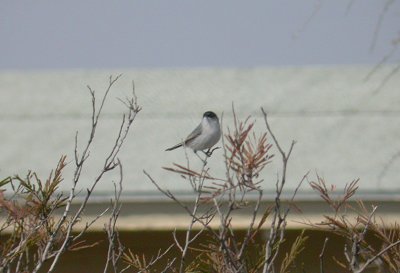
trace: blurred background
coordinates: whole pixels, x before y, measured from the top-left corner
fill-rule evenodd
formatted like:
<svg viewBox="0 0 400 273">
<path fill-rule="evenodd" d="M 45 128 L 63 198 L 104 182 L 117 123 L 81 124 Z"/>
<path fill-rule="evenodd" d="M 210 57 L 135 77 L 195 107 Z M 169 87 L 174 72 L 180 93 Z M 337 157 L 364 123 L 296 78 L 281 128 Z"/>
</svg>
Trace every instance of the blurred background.
<svg viewBox="0 0 400 273">
<path fill-rule="evenodd" d="M 199 122 L 203 113 L 209 109 L 225 116 L 225 125 L 229 126 L 232 102 L 241 118 L 251 115 L 255 119 L 261 119 L 260 106 L 269 112 L 274 127 L 283 144 L 289 144 L 293 138 L 298 142 L 290 171 L 294 186 L 307 170 L 318 173 L 334 184 L 341 185 L 359 177 L 361 188 L 372 193 L 385 191 L 391 195 L 399 189 L 396 170 L 400 163 L 397 159 L 400 150 L 398 120 L 400 100 L 397 90 L 400 78 L 398 73 L 399 5 L 396 1 L 253 1 L 249 3 L 240 1 L 120 1 L 113 3 L 98 1 L 39 2 L 29 3 L 6 1 L 0 12 L 1 57 L 0 68 L 0 91 L 2 95 L 0 119 L 3 134 L 0 175 L 26 172 L 29 168 L 46 175 L 63 153 L 72 159 L 75 131 L 79 131 L 83 142 L 90 119 L 90 97 L 86 86 L 90 85 L 100 96 L 107 86 L 109 75 L 124 74 L 114 89 L 105 111 L 101 138 L 94 149 L 93 163 L 85 173 L 88 177 L 98 169 L 96 159 L 106 152 L 124 109 L 118 99 L 129 95 L 134 80 L 139 103 L 144 106 L 122 156 L 125 167 L 126 190 L 133 194 L 151 193 L 156 189 L 142 176 L 142 168 L 161 178 L 170 188 L 191 190 L 174 179 L 165 177 L 161 167 L 185 158 L 182 149 L 167 153 L 164 149 L 182 140 Z M 98 188 L 106 192 L 113 188 L 104 182 Z M 277 167 L 270 167 L 265 174 L 275 176 Z M 258 120 L 259 130 L 264 130 L 263 121 Z"/>
<path fill-rule="evenodd" d="M 120 223 L 126 230 L 169 229 L 186 223 L 179 211 L 169 214 L 168 205 L 174 210 L 142 173 L 144 168 L 164 187 L 170 189 L 187 201 L 191 200 L 191 188 L 180 177 L 166 173 L 161 167 L 186 162 L 184 150 L 163 151 L 184 138 L 199 122 L 204 111 L 212 110 L 222 117 L 224 128 L 232 125 L 232 103 L 241 119 L 251 116 L 259 133 L 265 131 L 260 106 L 269 113 L 271 125 L 282 145 L 288 148 L 292 139 L 297 141 L 288 171 L 288 196 L 306 172 L 310 171 L 310 180 L 314 180 L 317 173 L 339 188 L 360 177 L 360 193 L 367 201 L 385 202 L 382 211 L 391 219 L 396 216 L 395 202 L 399 199 L 400 134 L 399 55 L 400 5 L 398 1 L 351 0 L 341 1 L 242 1 L 238 0 L 210 1 L 157 0 L 145 1 L 44 1 L 26 2 L 6 0 L 0 10 L 0 95 L 1 156 L 0 161 L 0 176 L 23 175 L 29 170 L 37 171 L 41 177 L 46 177 L 55 166 L 60 156 L 66 154 L 69 161 L 61 190 L 69 191 L 73 168 L 74 135 L 79 130 L 79 140 L 85 143 L 90 124 L 91 103 L 87 84 L 101 94 L 106 90 L 109 75 L 123 74 L 110 95 L 89 162 L 80 185 L 81 189 L 87 187 L 103 163 L 102 159 L 111 146 L 124 109 L 119 100 L 130 94 L 133 80 L 139 103 L 143 108 L 134 124 L 121 156 L 124 172 L 124 211 Z M 298 200 L 311 205 L 306 213 L 315 218 L 323 211 L 318 197 L 306 183 L 298 192 Z M 108 204 L 115 178 L 110 176 L 99 184 L 93 206 Z M 274 192 L 275 180 L 280 164 L 278 159 L 264 169 L 267 202 Z M 224 175 L 221 149 L 208 161 L 215 175 Z M 197 165 L 197 158 L 190 154 L 189 158 Z M 292 221 L 289 226 L 298 227 Z M 96 228 L 102 229 L 102 222 Z"/>
</svg>

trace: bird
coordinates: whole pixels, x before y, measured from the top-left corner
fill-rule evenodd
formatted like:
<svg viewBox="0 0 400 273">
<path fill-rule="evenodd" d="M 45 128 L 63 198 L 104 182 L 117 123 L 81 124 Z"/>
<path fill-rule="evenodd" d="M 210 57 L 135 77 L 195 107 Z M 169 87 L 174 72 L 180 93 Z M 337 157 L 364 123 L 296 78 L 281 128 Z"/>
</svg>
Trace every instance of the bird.
<svg viewBox="0 0 400 273">
<path fill-rule="evenodd" d="M 210 149 L 221 139 L 221 130 L 219 120 L 216 114 L 212 111 L 208 111 L 203 114 L 203 117 L 199 125 L 188 135 L 184 141 L 173 146 L 165 150 L 170 151 L 178 148 L 182 146 L 191 148 L 197 155 L 197 151 L 203 151 L 207 156 L 211 156 Z M 207 148 L 208 152 L 204 152 Z"/>
</svg>

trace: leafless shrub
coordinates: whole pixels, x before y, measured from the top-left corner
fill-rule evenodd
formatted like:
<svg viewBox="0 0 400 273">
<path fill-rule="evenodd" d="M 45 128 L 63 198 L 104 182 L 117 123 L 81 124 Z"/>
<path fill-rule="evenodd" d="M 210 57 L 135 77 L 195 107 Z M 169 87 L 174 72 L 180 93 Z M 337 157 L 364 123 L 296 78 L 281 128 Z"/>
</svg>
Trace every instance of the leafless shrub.
<svg viewBox="0 0 400 273">
<path fill-rule="evenodd" d="M 127 113 L 122 115 L 121 123 L 112 147 L 105 159 L 103 167 L 87 189 L 80 206 L 77 211 L 71 211 L 71 205 L 78 195 L 77 188 L 82 174 L 85 170 L 86 164 L 100 119 L 101 114 L 111 88 L 121 76 L 114 77 L 110 76 L 108 86 L 99 103 L 97 102 L 95 92 L 92 88 L 88 86 L 92 104 L 91 130 L 86 142 L 80 152 L 78 148 L 78 133 L 76 133 L 74 158 L 75 168 L 71 189 L 68 196 L 56 191 L 63 180 L 62 172 L 66 164 L 66 157 L 62 156 L 54 172 L 50 173 L 49 178 L 44 182 L 33 172 L 29 172 L 25 179 L 17 176 L 1 181 L 1 186 L 11 183 L 13 194 L 8 197 L 4 196 L 4 190 L 0 190 L 0 208 L 6 219 L 0 231 L 10 230 L 11 234 L 7 242 L 0 242 L 0 271 L 5 272 L 38 272 L 43 268 L 44 262 L 48 261 L 49 267 L 48 272 L 54 272 L 61 256 L 67 251 L 76 250 L 93 246 L 85 243 L 81 238 L 93 223 L 99 219 L 106 211 L 100 212 L 91 222 L 87 223 L 78 234 L 72 233 L 73 229 L 81 220 L 83 212 L 97 185 L 102 179 L 105 174 L 119 167 L 120 172 L 119 195 L 116 190 L 115 199 L 112 203 L 112 212 L 109 223 L 106 229 L 110 244 L 110 248 L 106 261 L 105 272 L 110 262 L 116 273 L 118 262 L 122 255 L 123 249 L 121 245 L 116 246 L 118 241 L 118 232 L 115 224 L 118 217 L 120 207 L 119 203 L 120 193 L 122 189 L 122 166 L 118 156 L 132 124 L 141 108 L 137 103 L 137 99 L 133 88 L 131 97 L 123 101 L 127 109 Z M 55 210 L 63 210 L 62 217 L 56 217 Z"/>
<path fill-rule="evenodd" d="M 325 181 L 321 177 L 317 176 L 317 182 L 310 182 L 311 187 L 321 195 L 322 199 L 334 210 L 334 216 L 324 215 L 324 220 L 319 223 L 311 223 L 311 226 L 332 232 L 347 239 L 347 242 L 344 247 L 344 256 L 347 264 L 338 263 L 351 272 L 363 272 L 368 268 L 372 266 L 378 267 L 381 272 L 399 272 L 400 268 L 400 228 L 397 223 L 390 227 L 384 224 L 383 220 L 375 216 L 378 206 L 374 206 L 370 209 L 365 207 L 364 203 L 360 200 L 356 206 L 350 204 L 349 200 L 355 193 L 358 188 L 357 184 L 359 180 L 355 180 L 345 186 L 344 191 L 342 195 L 334 195 L 335 187 L 333 186 L 328 187 Z M 374 247 L 367 238 L 367 234 L 378 239 L 382 244 Z M 320 257 L 323 257 L 324 247 Z M 350 217 L 353 213 L 354 217 Z"/>
<path fill-rule="evenodd" d="M 267 131 L 260 134 L 254 133 L 254 121 L 249 117 L 243 121 L 238 120 L 233 107 L 234 125 L 228 129 L 222 140 L 226 173 L 225 177 L 215 177 L 207 165 L 207 157 L 200 171 L 191 168 L 188 156 L 186 166 L 174 163 L 172 167 L 165 167 L 166 170 L 177 174 L 189 181 L 196 195 L 192 209 L 185 205 L 169 190 L 162 189 L 154 179 L 145 171 L 144 172 L 160 192 L 181 206 L 190 215 L 191 220 L 186 231 L 186 237 L 184 242 L 178 242 L 174 233 L 175 246 L 182 252 L 178 272 L 192 272 L 200 268 L 206 272 L 275 272 L 275 262 L 280 246 L 284 239 L 284 232 L 286 225 L 286 218 L 291 208 L 282 206 L 280 197 L 285 185 L 287 164 L 295 142 L 293 142 L 286 156 L 270 128 L 264 111 L 263 110 Z M 282 157 L 283 162 L 281 175 L 276 182 L 276 196 L 274 205 L 261 214 L 259 210 L 262 202 L 263 193 L 261 172 L 274 156 L 270 152 L 272 144 L 267 142 L 267 132 L 272 138 Z M 236 234 L 233 223 L 235 211 L 245 208 L 250 209 L 249 224 L 244 236 L 240 237 Z M 285 272 L 301 250 L 306 238 L 300 237 L 287 255 L 281 272 Z M 264 246 L 256 246 L 254 239 L 255 235 L 263 228 L 266 228 L 267 218 L 271 218 L 271 230 Z M 200 249 L 194 249 L 190 247 L 203 232 L 210 238 L 208 244 L 202 244 Z M 200 254 L 198 258 L 188 265 L 186 259 L 188 249 Z M 250 257 L 249 248 L 259 247 L 257 257 Z M 201 225 L 199 231 L 192 230 L 195 224 Z M 213 222 L 218 224 L 217 231 L 211 227 Z M 292 201 L 297 191 L 298 187 L 293 195 Z"/>
<path fill-rule="evenodd" d="M 11 235 L 6 242 L 0 244 L 1 255 L 0 260 L 0 270 L 3 272 L 12 272 L 31 271 L 30 267 L 31 263 L 37 261 L 44 249 L 48 240 L 53 236 L 53 245 L 59 246 L 66 230 L 67 222 L 55 233 L 56 224 L 55 220 L 52 216 L 55 210 L 65 206 L 65 202 L 66 198 L 56 192 L 60 184 L 63 180 L 61 175 L 65 165 L 65 156 L 60 158 L 54 173 L 52 171 L 45 183 L 40 180 L 35 172 L 29 172 L 25 178 L 16 175 L 6 181 L 11 184 L 13 191 L 13 195 L 10 199 L 4 195 L 4 190 L 0 192 L 0 206 L 2 213 L 6 219 L 1 229 L 3 231 L 12 231 Z M 70 246 L 71 251 L 80 244 Z M 7 185 L 4 182 L 2 186 Z"/>
</svg>

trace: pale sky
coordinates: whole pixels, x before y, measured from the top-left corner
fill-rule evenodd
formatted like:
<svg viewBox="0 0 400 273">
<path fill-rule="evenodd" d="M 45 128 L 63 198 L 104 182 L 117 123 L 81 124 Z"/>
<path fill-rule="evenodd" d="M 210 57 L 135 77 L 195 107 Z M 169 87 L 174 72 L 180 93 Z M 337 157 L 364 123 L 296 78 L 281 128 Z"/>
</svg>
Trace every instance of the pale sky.
<svg viewBox="0 0 400 273">
<path fill-rule="evenodd" d="M 232 0 L 167 0 L 131 0 L 109 1 L 90 0 L 48 1 L 25 1 L 3 0 L 0 10 L 0 49 L 1 55 L 0 70 L 106 69 L 135 68 L 238 67 L 355 64 L 375 64 L 392 50 L 392 41 L 399 37 L 400 25 L 400 4 L 394 0 L 380 24 L 379 18 L 389 0 L 328 0 L 324 1 L 308 0 L 258 0 L 254 1 Z M 373 39 L 376 27 L 380 25 L 377 38 Z M 390 61 L 399 62 L 398 55 L 394 55 Z M 377 43 L 371 51 L 375 39 Z"/>
</svg>

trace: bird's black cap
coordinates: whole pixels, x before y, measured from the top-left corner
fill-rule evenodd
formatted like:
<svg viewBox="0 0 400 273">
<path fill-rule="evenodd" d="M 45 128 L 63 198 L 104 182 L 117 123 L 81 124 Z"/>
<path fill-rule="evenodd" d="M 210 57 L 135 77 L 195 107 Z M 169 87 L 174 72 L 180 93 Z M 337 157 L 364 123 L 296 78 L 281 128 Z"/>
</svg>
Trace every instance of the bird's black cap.
<svg viewBox="0 0 400 273">
<path fill-rule="evenodd" d="M 216 118 L 217 116 L 214 112 L 210 111 L 208 111 L 204 113 L 203 116 L 204 117 L 212 118 Z"/>
</svg>

